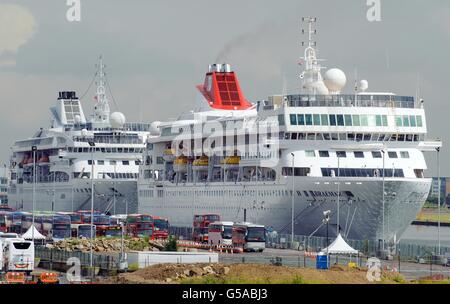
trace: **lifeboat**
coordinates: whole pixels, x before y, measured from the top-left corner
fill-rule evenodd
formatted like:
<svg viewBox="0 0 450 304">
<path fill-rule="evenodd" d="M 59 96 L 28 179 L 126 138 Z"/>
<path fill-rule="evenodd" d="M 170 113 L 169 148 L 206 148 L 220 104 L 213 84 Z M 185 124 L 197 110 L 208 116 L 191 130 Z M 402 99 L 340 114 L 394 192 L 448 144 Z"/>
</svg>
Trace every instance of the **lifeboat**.
<svg viewBox="0 0 450 304">
<path fill-rule="evenodd" d="M 240 161 L 240 156 L 231 156 L 225 158 L 220 161 L 221 166 L 225 167 L 226 168 L 231 169 L 239 167 Z"/>
<path fill-rule="evenodd" d="M 49 157 L 46 155 L 41 156 L 38 160 L 38 163 L 48 163 L 49 161 Z"/>
<path fill-rule="evenodd" d="M 192 167 L 194 171 L 207 171 L 208 169 L 209 161 L 207 156 L 203 156 L 193 161 L 193 167 Z"/>
<path fill-rule="evenodd" d="M 173 162 L 176 158 L 175 154 L 175 150 L 173 149 L 165 149 L 163 153 L 163 159 L 168 162 Z"/>
<path fill-rule="evenodd" d="M 175 159 L 173 164 L 173 168 L 175 172 L 183 172 L 181 173 L 187 172 L 187 166 L 188 160 L 186 156 L 180 156 Z"/>
</svg>

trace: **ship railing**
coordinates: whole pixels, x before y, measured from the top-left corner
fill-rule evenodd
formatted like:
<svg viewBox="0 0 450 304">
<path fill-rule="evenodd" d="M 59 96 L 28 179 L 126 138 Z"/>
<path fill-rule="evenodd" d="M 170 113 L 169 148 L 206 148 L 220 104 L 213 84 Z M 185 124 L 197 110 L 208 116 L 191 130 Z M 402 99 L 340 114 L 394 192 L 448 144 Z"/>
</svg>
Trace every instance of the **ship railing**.
<svg viewBox="0 0 450 304">
<path fill-rule="evenodd" d="M 138 138 L 132 138 L 120 136 L 96 136 L 93 138 L 84 137 L 80 136 L 74 136 L 73 139 L 76 142 L 90 142 L 92 141 L 96 143 L 117 144 L 143 144 L 143 141 Z"/>
<path fill-rule="evenodd" d="M 335 95 L 308 95 L 299 94 L 295 95 L 287 95 L 287 105 L 290 107 L 379 107 L 402 108 L 419 108 L 421 105 L 416 104 L 413 97 L 408 96 L 386 95 L 351 95 L 347 94 Z"/>
</svg>

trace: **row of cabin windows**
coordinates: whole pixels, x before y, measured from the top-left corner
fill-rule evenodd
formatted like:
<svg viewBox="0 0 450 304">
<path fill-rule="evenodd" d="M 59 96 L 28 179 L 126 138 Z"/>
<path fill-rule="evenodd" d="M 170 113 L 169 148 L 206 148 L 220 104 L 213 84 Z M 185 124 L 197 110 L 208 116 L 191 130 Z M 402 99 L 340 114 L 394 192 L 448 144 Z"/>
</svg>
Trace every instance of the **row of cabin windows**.
<svg viewBox="0 0 450 304">
<path fill-rule="evenodd" d="M 96 148 L 88 147 L 83 147 L 85 148 L 77 147 L 69 147 L 67 148 L 68 152 L 81 153 L 90 153 L 94 152 L 109 153 L 143 153 L 143 148 L 123 148 L 111 147 L 113 148 L 107 147 L 109 148 L 103 147 L 94 147 Z"/>
<path fill-rule="evenodd" d="M 334 114 L 290 114 L 290 125 L 313 126 L 378 126 L 388 126 L 387 115 L 366 115 Z"/>
<path fill-rule="evenodd" d="M 401 116 L 395 116 L 396 126 L 399 127 L 423 127 L 422 116 L 418 115 L 403 115 Z"/>
<path fill-rule="evenodd" d="M 97 177 L 95 178 L 106 179 L 137 179 L 138 177 L 138 173 L 119 173 L 103 172 L 99 172 L 101 173 L 97 173 Z M 91 178 L 90 173 L 91 172 L 74 172 L 73 175 L 74 178 L 84 178 L 89 179 Z"/>
<path fill-rule="evenodd" d="M 323 178 L 324 177 L 334 177 L 338 176 L 343 177 L 383 177 L 383 169 L 354 168 L 321 168 Z M 385 177 L 404 177 L 404 173 L 402 169 L 385 169 L 384 172 Z"/>
<path fill-rule="evenodd" d="M 96 160 L 98 161 L 92 160 L 88 160 L 88 164 L 90 165 L 94 164 L 95 165 L 104 165 L 108 163 L 109 161 L 109 165 L 115 165 L 119 164 L 126 165 L 130 165 L 130 161 L 128 160 L 124 160 L 120 161 L 112 160 L 108 161 L 102 160 Z M 136 165 L 140 165 L 141 161 L 139 160 L 135 160 L 134 163 Z"/>
<path fill-rule="evenodd" d="M 331 140 L 335 141 L 339 140 L 358 141 L 383 141 L 416 142 L 422 140 L 424 136 L 420 134 L 383 134 L 373 133 L 375 134 L 368 133 L 362 134 L 364 133 L 301 133 L 279 132 L 279 139 L 292 140 Z"/>
<path fill-rule="evenodd" d="M 355 151 L 353 152 L 354 158 L 364 158 L 366 154 L 362 151 Z M 318 151 L 318 153 L 319 157 L 324 158 L 330 157 L 330 152 L 328 151 Z M 308 157 L 316 157 L 316 151 L 312 150 L 306 150 L 304 154 Z M 382 152 L 380 151 L 371 151 L 371 154 L 373 158 L 382 158 Z M 388 151 L 387 153 L 389 158 L 394 159 L 398 158 L 398 155 L 396 151 Z M 340 158 L 346 158 L 347 156 L 347 152 L 345 151 L 336 151 L 336 156 Z M 409 153 L 408 151 L 400 151 L 400 157 L 404 159 L 408 159 L 410 158 Z"/>
</svg>

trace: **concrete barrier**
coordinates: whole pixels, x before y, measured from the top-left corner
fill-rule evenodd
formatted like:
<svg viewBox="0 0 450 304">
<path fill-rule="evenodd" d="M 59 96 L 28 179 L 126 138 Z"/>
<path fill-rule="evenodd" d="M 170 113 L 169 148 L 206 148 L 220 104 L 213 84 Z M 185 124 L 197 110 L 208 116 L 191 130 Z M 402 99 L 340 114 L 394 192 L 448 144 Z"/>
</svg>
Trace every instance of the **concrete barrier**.
<svg viewBox="0 0 450 304">
<path fill-rule="evenodd" d="M 144 268 L 152 265 L 164 263 L 218 263 L 218 253 L 208 252 L 165 252 L 143 251 L 132 251 L 127 253 L 128 257 L 128 265 L 137 264 L 139 268 Z"/>
</svg>

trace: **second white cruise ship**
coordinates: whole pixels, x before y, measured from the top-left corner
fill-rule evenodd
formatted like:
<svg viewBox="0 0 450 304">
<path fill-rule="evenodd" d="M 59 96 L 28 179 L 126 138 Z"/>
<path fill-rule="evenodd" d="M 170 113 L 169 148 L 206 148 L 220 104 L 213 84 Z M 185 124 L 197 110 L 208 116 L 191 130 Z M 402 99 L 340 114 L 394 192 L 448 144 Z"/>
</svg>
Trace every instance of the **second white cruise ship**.
<svg viewBox="0 0 450 304">
<path fill-rule="evenodd" d="M 284 94 L 271 96 L 266 100 L 251 103 L 244 97 L 235 74 L 228 64 L 215 64 L 210 66 L 203 84 L 198 86 L 199 101 L 194 110 L 173 121 L 152 123 L 151 130 L 155 136 L 150 137 L 140 170 L 138 185 L 139 212 L 159 215 L 169 218 L 172 226 L 191 227 L 194 214 L 207 213 L 219 214 L 223 220 L 242 221 L 245 213 L 249 221 L 271 226 L 280 233 L 291 233 L 292 216 L 294 221 L 294 234 L 309 235 L 317 229 L 316 235 L 325 235 L 325 228 L 322 224 L 324 211 L 331 210 L 330 236 L 340 231 L 346 238 L 396 241 L 419 212 L 429 193 L 431 179 L 424 177 L 427 166 L 422 151 L 432 151 L 442 144 L 437 141 L 426 141 L 427 128 L 423 103 L 409 96 L 400 96 L 393 93 L 368 92 L 368 81 L 361 80 L 351 94 L 342 93 L 347 81 L 345 73 L 338 69 L 331 69 L 322 74 L 312 37 L 314 18 L 308 18 L 310 39 L 304 52 L 301 94 Z"/>
<path fill-rule="evenodd" d="M 123 114 L 119 112 L 110 113 L 110 106 L 106 95 L 107 81 L 103 63 L 100 57 L 96 74 L 97 85 L 93 115 L 89 118 L 85 115 L 81 102 L 74 91 L 60 92 L 55 106 L 51 107 L 52 121 L 50 128 L 41 128 L 33 137 L 15 142 L 12 148 L 11 165 L 11 180 L 8 192 L 10 206 L 18 210 L 30 211 L 33 207 L 33 197 L 35 202 L 35 211 L 76 211 L 90 208 L 91 193 L 91 182 L 94 182 L 94 208 L 100 212 L 121 213 L 128 213 L 137 211 L 137 189 L 136 184 L 138 172 L 150 125 L 142 123 L 127 123 Z"/>
</svg>

